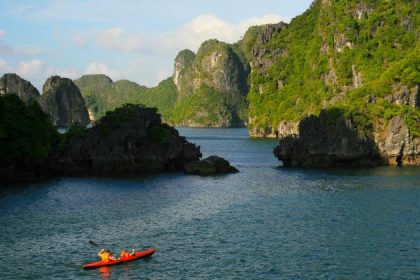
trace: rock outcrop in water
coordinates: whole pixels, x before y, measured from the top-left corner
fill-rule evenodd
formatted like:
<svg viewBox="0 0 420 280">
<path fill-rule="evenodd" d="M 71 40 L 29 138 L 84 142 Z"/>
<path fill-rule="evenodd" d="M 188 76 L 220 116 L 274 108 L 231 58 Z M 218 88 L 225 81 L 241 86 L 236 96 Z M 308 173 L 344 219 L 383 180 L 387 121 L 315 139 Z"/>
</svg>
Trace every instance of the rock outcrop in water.
<svg viewBox="0 0 420 280">
<path fill-rule="evenodd" d="M 74 124 L 85 126 L 90 123 L 89 116 L 84 100 L 78 87 L 74 84 L 72 80 L 66 78 L 62 78 L 58 76 L 49 77 L 43 86 L 43 93 L 39 100 L 40 105 L 45 112 L 49 114 L 54 125 L 58 127 L 69 127 Z"/>
<path fill-rule="evenodd" d="M 212 170 L 205 175 L 228 173 L 238 171 L 224 159 L 214 156 L 201 161 L 200 147 L 188 142 L 185 137 L 180 136 L 177 130 L 162 122 L 161 118 L 156 109 L 137 105 L 127 104 L 107 114 L 96 122 L 93 127 L 72 126 L 67 134 L 60 136 L 50 121 L 49 116 L 42 111 L 38 103 L 26 104 L 17 95 L 8 95 L 0 96 L 0 182 L 8 182 L 29 181 L 62 176 L 138 176 L 169 171 L 185 171 L 189 173 L 197 173 L 191 170 L 197 162 L 199 166 L 197 174 L 203 174 L 202 162 L 211 164 Z"/>
<path fill-rule="evenodd" d="M 2 76 L 0 80 L 0 95 L 9 94 L 16 94 L 23 101 L 27 104 L 33 103 L 38 99 L 40 95 L 38 91 L 30 82 L 23 79 L 17 75 L 13 73 L 7 73 Z"/>
<path fill-rule="evenodd" d="M 416 166 L 420 166 L 420 137 L 416 137 L 412 136 L 410 130 L 405 123 L 403 117 L 397 116 L 392 118 L 387 125 L 379 125 L 375 131 L 374 138 L 382 158 L 384 158 L 386 163 L 391 165 L 408 166 L 412 165 Z"/>
<path fill-rule="evenodd" d="M 229 162 L 221 157 L 215 156 L 211 156 L 207 158 L 199 161 L 198 161 L 185 164 L 185 173 L 195 175 L 206 176 L 220 174 L 236 173 L 239 172 L 235 167 L 231 166 Z"/>
<path fill-rule="evenodd" d="M 182 171 L 186 163 L 199 160 L 201 156 L 199 147 L 186 141 L 185 137 L 180 137 L 177 130 L 161 122 L 161 118 L 154 108 L 147 108 L 136 105 L 128 104 L 109 113 L 98 121 L 96 125 L 90 129 L 73 132 L 69 131 L 69 138 L 66 150 L 55 158 L 51 167 L 55 174 L 69 176 L 86 176 L 93 175 L 106 176 L 139 175 L 171 171 Z"/>
<path fill-rule="evenodd" d="M 319 117 L 313 116 L 308 117 L 301 121 L 299 125 L 299 136 L 288 136 L 280 140 L 280 144 L 274 150 L 275 157 L 283 161 L 284 166 L 341 166 L 364 165 L 377 165 L 381 163 L 381 158 L 374 142 L 365 135 L 359 134 L 356 126 L 351 120 L 346 118 L 338 111 L 322 111 Z"/>
<path fill-rule="evenodd" d="M 337 110 L 322 110 L 319 116 L 311 116 L 304 119 L 299 123 L 299 132 L 282 138 L 279 145 L 274 150 L 274 155 L 287 166 L 372 166 L 388 164 L 391 165 L 420 165 L 420 142 L 418 137 L 410 136 L 410 131 L 404 123 L 402 118 L 398 116 L 392 119 L 385 128 L 378 125 L 374 133 L 360 129 L 352 119 L 343 115 L 341 111 Z"/>
</svg>

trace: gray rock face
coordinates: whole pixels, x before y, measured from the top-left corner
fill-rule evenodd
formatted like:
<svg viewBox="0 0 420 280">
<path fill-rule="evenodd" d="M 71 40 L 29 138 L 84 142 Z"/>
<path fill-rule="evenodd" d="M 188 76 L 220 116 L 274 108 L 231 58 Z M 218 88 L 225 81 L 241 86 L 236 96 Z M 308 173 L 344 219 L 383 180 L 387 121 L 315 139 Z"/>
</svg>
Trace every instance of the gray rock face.
<svg viewBox="0 0 420 280">
<path fill-rule="evenodd" d="M 85 102 L 78 87 L 74 84 L 72 80 L 66 78 L 62 78 L 58 76 L 51 76 L 45 83 L 43 87 L 43 93 L 39 101 L 42 108 L 45 112 L 49 114 L 54 125 L 58 127 L 68 127 L 74 124 L 85 126 L 90 123 L 88 112 L 86 108 Z"/>
<path fill-rule="evenodd" d="M 419 108 L 420 106 L 420 93 L 419 84 L 414 87 L 410 89 L 406 86 L 402 84 L 397 84 L 393 89 L 393 93 L 385 97 L 385 98 L 388 102 L 393 103 L 397 105 L 409 105 L 415 108 Z"/>
<path fill-rule="evenodd" d="M 403 117 L 397 116 L 390 120 L 388 126 L 384 129 L 380 129 L 374 136 L 381 154 L 386 160 L 388 164 L 404 166 L 409 165 L 420 165 L 420 139 L 410 136 L 410 131 L 404 123 Z"/>
<path fill-rule="evenodd" d="M 349 166 L 380 165 L 383 161 L 373 140 L 358 131 L 356 126 L 351 120 L 346 118 L 338 111 L 333 110 L 329 111 L 321 111 L 320 117 L 312 116 L 308 117 L 302 120 L 299 125 L 299 136 L 288 136 L 280 140 L 280 144 L 274 150 L 275 156 L 282 160 L 285 166 Z"/>
<path fill-rule="evenodd" d="M 285 166 L 358 166 L 393 165 L 405 166 L 412 165 L 420 165 L 420 138 L 412 136 L 402 117 L 399 116 L 392 118 L 386 126 L 377 124 L 372 133 L 368 135 L 355 126 L 352 120 L 333 110 L 327 111 L 321 111 L 319 117 L 311 116 L 301 121 L 299 125 L 299 134 L 293 132 L 288 136 L 282 138 L 279 145 L 274 150 L 275 156 L 282 160 Z"/>
<path fill-rule="evenodd" d="M 248 92 L 247 78 L 249 74 L 248 64 L 242 62 L 238 54 L 234 52 L 232 48 L 228 45 L 211 40 L 203 43 L 198 52 L 197 56 L 201 58 L 201 59 L 197 61 L 197 69 L 200 73 L 199 77 L 202 82 L 219 91 L 229 93 L 235 93 L 244 95 Z"/>
<path fill-rule="evenodd" d="M 193 82 L 188 76 L 192 75 L 187 73 L 193 69 L 193 67 L 195 57 L 195 53 L 187 49 L 180 52 L 175 59 L 174 66 L 173 80 L 178 89 L 181 93 L 188 90 L 188 88 L 192 88 L 193 84 L 191 83 Z"/>
<path fill-rule="evenodd" d="M 229 162 L 221 157 L 215 156 L 211 156 L 207 158 L 199 161 L 192 162 L 185 164 L 185 170 L 187 174 L 206 176 L 218 174 L 223 174 L 234 173 L 239 172 L 235 167 L 231 166 Z"/>
<path fill-rule="evenodd" d="M 28 104 L 32 103 L 38 99 L 40 95 L 38 91 L 30 82 L 23 79 L 17 75 L 12 73 L 8 73 L 3 75 L 0 80 L 0 95 L 7 94 L 14 94 L 18 95 L 21 100 Z"/>
<path fill-rule="evenodd" d="M 284 138 L 288 136 L 292 136 L 294 137 L 298 136 L 299 132 L 299 122 L 294 122 L 282 121 L 278 124 L 277 128 L 272 126 L 273 125 L 267 125 L 263 128 L 262 129 L 258 127 L 252 127 L 253 119 L 251 118 L 250 117 L 249 122 L 251 124 L 251 128 L 249 131 L 251 137 L 275 138 Z"/>
<path fill-rule="evenodd" d="M 177 88 L 177 103 L 174 110 L 174 115 L 181 115 L 175 117 L 172 123 L 183 126 L 194 127 L 219 127 L 244 126 L 246 119 L 247 102 L 246 97 L 248 90 L 248 85 L 247 80 L 250 70 L 249 65 L 243 53 L 236 46 L 213 39 L 204 42 L 200 47 L 196 55 L 190 50 L 183 50 L 176 56 L 174 68 L 173 81 Z M 185 110 L 187 106 L 192 108 Z M 190 113 L 195 111 L 195 115 Z"/>
<path fill-rule="evenodd" d="M 283 50 L 279 49 L 272 51 L 265 47 L 264 45 L 268 43 L 275 34 L 280 32 L 285 29 L 288 25 L 285 23 L 281 22 L 279 23 L 266 25 L 261 33 L 259 33 L 254 46 L 252 50 L 253 61 L 251 61 L 252 68 L 268 68 L 273 64 L 272 58 L 273 56 L 282 55 Z"/>
<path fill-rule="evenodd" d="M 57 166 L 55 173 L 67 176 L 78 176 L 101 175 L 109 176 L 128 175 L 140 175 L 168 171 L 183 170 L 184 164 L 188 162 L 197 161 L 201 157 L 200 148 L 186 141 L 184 137 L 180 137 L 177 130 L 161 122 L 160 115 L 156 113 L 156 109 L 127 104 L 123 107 L 119 108 L 100 119 L 95 126 L 78 135 L 70 138 L 67 151 L 62 155 L 58 156 L 56 160 L 60 164 L 53 164 Z"/>
</svg>

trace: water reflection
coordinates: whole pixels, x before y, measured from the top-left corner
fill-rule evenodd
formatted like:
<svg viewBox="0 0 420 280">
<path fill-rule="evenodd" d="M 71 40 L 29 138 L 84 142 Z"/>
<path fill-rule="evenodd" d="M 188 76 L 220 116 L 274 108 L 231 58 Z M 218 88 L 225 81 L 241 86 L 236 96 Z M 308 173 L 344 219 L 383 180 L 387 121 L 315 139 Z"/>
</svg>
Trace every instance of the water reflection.
<svg viewBox="0 0 420 280">
<path fill-rule="evenodd" d="M 107 280 L 109 279 L 110 275 L 110 268 L 106 266 L 102 267 L 100 267 L 99 270 L 102 277 L 102 279 Z"/>
</svg>

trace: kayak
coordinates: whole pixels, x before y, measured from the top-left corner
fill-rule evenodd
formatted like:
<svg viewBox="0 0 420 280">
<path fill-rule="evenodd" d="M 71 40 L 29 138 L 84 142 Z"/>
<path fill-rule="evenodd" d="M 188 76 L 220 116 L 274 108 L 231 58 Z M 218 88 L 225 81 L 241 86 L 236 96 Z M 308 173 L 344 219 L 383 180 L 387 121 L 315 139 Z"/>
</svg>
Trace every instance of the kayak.
<svg viewBox="0 0 420 280">
<path fill-rule="evenodd" d="M 136 252 L 135 251 L 134 255 L 118 260 L 101 261 L 97 261 L 92 263 L 86 264 L 82 267 L 85 269 L 93 269 L 106 266 L 110 266 L 125 263 L 131 261 L 149 256 L 153 254 L 156 250 L 157 249 L 152 248 L 144 251 Z"/>
</svg>

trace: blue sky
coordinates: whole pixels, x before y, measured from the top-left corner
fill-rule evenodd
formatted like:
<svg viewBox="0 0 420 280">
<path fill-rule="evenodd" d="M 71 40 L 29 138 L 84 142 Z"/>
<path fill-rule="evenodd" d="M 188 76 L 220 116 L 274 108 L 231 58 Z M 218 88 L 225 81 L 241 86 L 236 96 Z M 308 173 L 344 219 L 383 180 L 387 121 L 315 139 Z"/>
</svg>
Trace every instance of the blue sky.
<svg viewBox="0 0 420 280">
<path fill-rule="evenodd" d="M 118 1 L 110 0 L 36 0 L 30 1 L 12 0 L 0 0 L 0 73 L 15 72 L 31 82 L 40 89 L 43 83 L 49 76 L 56 74 L 74 79 L 88 73 L 103 73 L 109 75 L 113 80 L 129 79 L 143 85 L 152 86 L 161 80 L 172 75 L 173 59 L 180 50 L 188 48 L 195 52 L 203 41 L 213 38 L 232 43 L 238 40 L 250 25 L 288 21 L 306 10 L 313 0 L 179 0 L 175 1 L 165 0 L 122 0 Z"/>
</svg>

